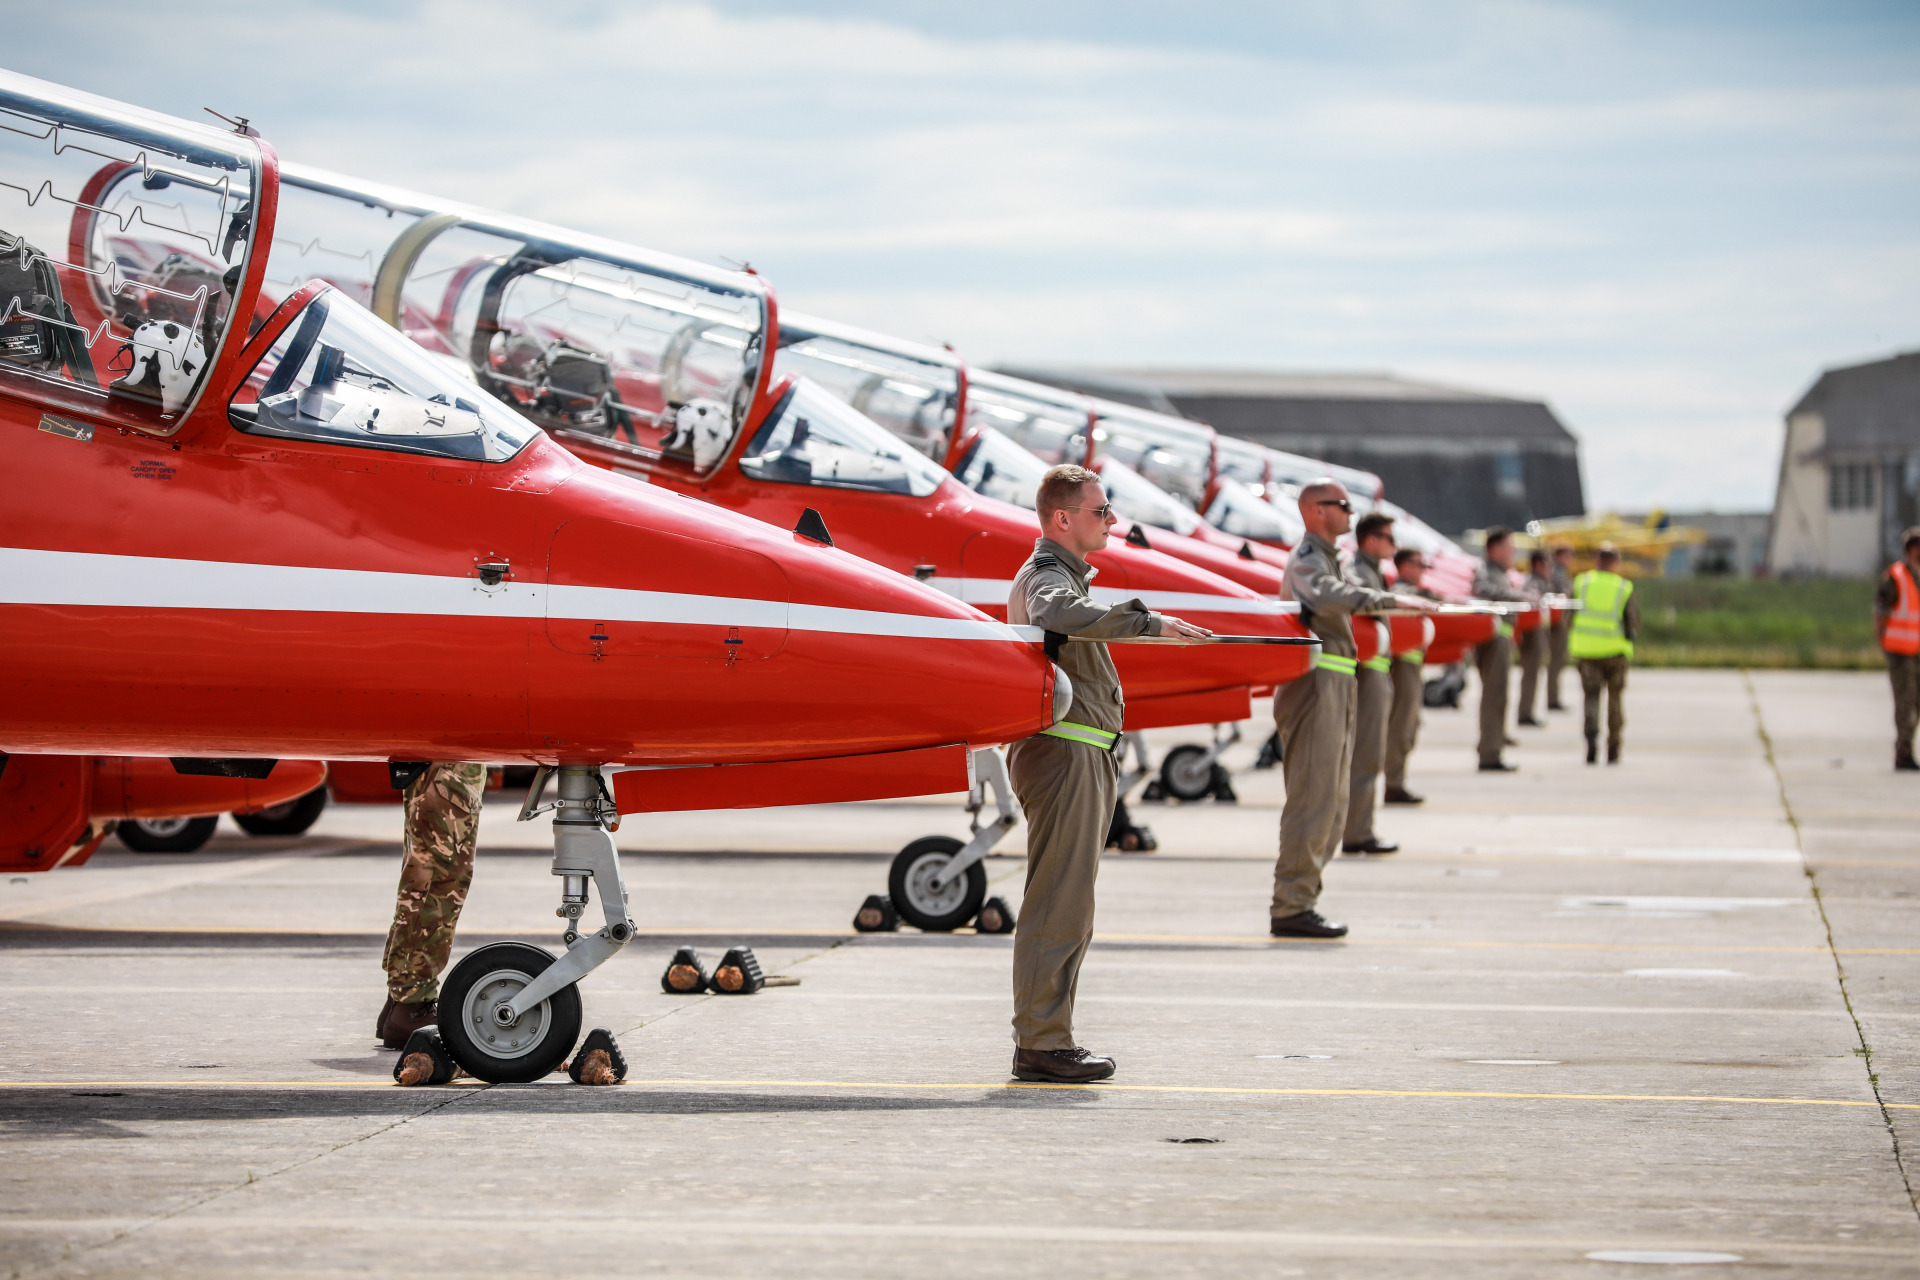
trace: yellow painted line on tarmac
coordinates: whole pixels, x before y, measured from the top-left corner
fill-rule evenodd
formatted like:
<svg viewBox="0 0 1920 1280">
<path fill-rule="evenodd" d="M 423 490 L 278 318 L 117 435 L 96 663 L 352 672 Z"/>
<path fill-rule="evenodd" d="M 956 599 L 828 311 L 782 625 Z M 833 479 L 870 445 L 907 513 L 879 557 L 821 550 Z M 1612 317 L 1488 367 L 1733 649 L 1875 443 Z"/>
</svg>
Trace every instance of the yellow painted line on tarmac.
<svg viewBox="0 0 1920 1280">
<path fill-rule="evenodd" d="M 624 1085 L 685 1085 L 730 1087 L 879 1088 L 927 1090 L 1003 1090 L 1123 1092 L 1189 1095 L 1374 1097 L 1599 1101 L 1705 1102 L 1762 1105 L 1799 1105 L 1878 1108 L 1884 1105 L 1876 1101 L 1735 1096 L 1591 1094 L 1440 1090 L 1415 1090 L 1111 1084 L 1063 1084 L 1032 1082 L 1004 1082 L 987 1084 L 752 1080 L 626 1080 Z M 1920 1110 L 1920 1103 L 1886 1103 L 1889 1108 Z"/>
<path fill-rule="evenodd" d="M 625 1087 L 710 1087 L 805 1089 L 869 1089 L 961 1092 L 1005 1090 L 1046 1091 L 1078 1090 L 1099 1093 L 1144 1093 L 1170 1095 L 1410 1098 L 1616 1102 L 1669 1102 L 1920 1110 L 1920 1103 L 1906 1103 L 1812 1098 L 1717 1095 L 1649 1095 L 1450 1090 L 1419 1090 L 1115 1084 L 1063 1084 L 1013 1081 L 976 1083 L 743 1079 L 627 1079 Z M 0 1088 L 25 1090 L 192 1087 L 211 1088 L 293 1088 L 392 1089 L 400 1086 L 384 1081 L 290 1081 L 150 1080 L 146 1081 L 0 1081 Z M 465 1081 L 445 1087 L 475 1088 L 478 1082 Z"/>
<path fill-rule="evenodd" d="M 1231 936 L 1218 935 L 1115 934 L 1095 932 L 1095 941 L 1153 941 L 1195 943 L 1268 943 L 1276 945 L 1363 946 L 1429 947 L 1463 949 L 1538 949 L 1615 951 L 1746 952 L 1832 954 L 1825 946 L 1788 946 L 1745 944 L 1684 944 L 1652 943 L 1634 944 L 1491 940 L 1465 940 L 1353 937 L 1322 939 L 1260 935 Z M 1920 955 L 1920 948 L 1838 948 L 1838 955 Z"/>
</svg>

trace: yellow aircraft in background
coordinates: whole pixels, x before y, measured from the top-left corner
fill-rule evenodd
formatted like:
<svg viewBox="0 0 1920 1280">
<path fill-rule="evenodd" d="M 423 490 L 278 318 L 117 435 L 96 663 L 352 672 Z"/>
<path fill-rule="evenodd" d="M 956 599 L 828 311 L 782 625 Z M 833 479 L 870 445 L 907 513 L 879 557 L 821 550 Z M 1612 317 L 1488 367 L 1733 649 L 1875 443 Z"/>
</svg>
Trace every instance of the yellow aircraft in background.
<svg viewBox="0 0 1920 1280">
<path fill-rule="evenodd" d="M 1595 553 L 1604 542 L 1613 545 L 1621 555 L 1619 571 L 1629 578 L 1662 577 L 1670 552 L 1676 547 L 1707 542 L 1708 533 L 1697 528 L 1672 524 L 1663 510 L 1656 510 L 1638 522 L 1629 521 L 1612 512 L 1531 522 L 1514 534 L 1516 550 L 1547 549 L 1565 545 L 1574 549 L 1574 573 L 1593 567 Z M 1465 538 L 1469 546 L 1484 547 L 1484 530 L 1470 530 Z"/>
</svg>

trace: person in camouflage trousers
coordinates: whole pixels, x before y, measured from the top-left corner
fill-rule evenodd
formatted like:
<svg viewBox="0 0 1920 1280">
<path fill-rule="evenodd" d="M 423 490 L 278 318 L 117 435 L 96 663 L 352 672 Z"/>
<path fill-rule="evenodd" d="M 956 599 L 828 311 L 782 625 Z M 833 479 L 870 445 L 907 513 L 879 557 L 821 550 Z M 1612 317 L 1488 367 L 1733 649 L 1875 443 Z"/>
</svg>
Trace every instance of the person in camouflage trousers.
<svg viewBox="0 0 1920 1280">
<path fill-rule="evenodd" d="M 479 818 L 488 769 L 482 762 L 434 762 L 408 785 L 404 794 L 403 858 L 395 912 L 382 961 L 388 980 L 388 997 L 376 1030 L 386 1048 L 400 1048 L 415 1029 L 436 1024 L 439 973 L 449 962 L 457 922 L 472 879 Z"/>
</svg>

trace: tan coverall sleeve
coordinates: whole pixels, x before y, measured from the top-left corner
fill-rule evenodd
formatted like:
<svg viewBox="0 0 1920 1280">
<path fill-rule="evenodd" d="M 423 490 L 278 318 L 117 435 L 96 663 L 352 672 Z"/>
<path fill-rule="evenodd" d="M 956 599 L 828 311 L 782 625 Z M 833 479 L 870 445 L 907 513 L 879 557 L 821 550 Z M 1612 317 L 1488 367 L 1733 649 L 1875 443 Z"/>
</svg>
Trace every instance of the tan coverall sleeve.
<svg viewBox="0 0 1920 1280">
<path fill-rule="evenodd" d="M 1396 602 L 1390 593 L 1359 585 L 1314 563 L 1318 558 L 1297 557 L 1284 573 L 1289 597 L 1299 602 L 1304 609 L 1316 613 L 1353 613 L 1357 611 L 1393 607 Z"/>
<path fill-rule="evenodd" d="M 1066 574 L 1057 571 L 1036 573 L 1027 585 L 1025 602 L 1029 623 L 1047 630 L 1096 641 L 1162 633 L 1160 615 L 1149 610 L 1136 598 L 1109 607 L 1101 605 L 1082 593 Z"/>
</svg>

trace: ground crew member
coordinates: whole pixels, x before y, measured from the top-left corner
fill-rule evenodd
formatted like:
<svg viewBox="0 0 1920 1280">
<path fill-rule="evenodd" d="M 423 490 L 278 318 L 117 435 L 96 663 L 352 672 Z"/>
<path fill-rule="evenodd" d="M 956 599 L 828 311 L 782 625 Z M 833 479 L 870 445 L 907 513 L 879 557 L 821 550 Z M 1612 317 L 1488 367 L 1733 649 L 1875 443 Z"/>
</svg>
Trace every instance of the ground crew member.
<svg viewBox="0 0 1920 1280">
<path fill-rule="evenodd" d="M 1520 636 L 1521 670 L 1519 701 L 1516 723 L 1527 727 L 1544 727 L 1543 722 L 1536 714 L 1540 678 L 1549 654 L 1550 642 L 1549 629 L 1544 618 L 1540 625 Z M 1551 591 L 1549 559 L 1544 551 L 1536 549 L 1529 553 L 1529 569 L 1526 588 L 1537 599 Z"/>
<path fill-rule="evenodd" d="M 1505 725 L 1514 625 L 1504 616 L 1497 621 L 1495 636 L 1475 647 L 1475 663 L 1482 684 L 1479 716 L 1478 767 L 1481 771 L 1517 772 L 1517 766 L 1505 763 L 1501 756 L 1506 745 Z M 1513 586 L 1508 572 L 1513 562 L 1512 530 L 1497 525 L 1486 532 L 1485 558 L 1475 571 L 1472 590 L 1475 598 L 1489 601 L 1527 603 L 1531 597 Z"/>
<path fill-rule="evenodd" d="M 1548 712 L 1566 710 L 1561 693 L 1561 676 L 1568 663 L 1568 641 L 1570 617 L 1564 611 L 1550 623 L 1549 654 L 1546 703 Z M 1549 580 L 1552 593 L 1563 597 L 1572 594 L 1572 547 L 1562 544 L 1553 548 Z"/>
<path fill-rule="evenodd" d="M 1633 599 L 1633 584 L 1616 572 L 1619 556 L 1611 544 L 1601 544 L 1596 557 L 1596 568 L 1575 577 L 1573 594 L 1580 607 L 1572 619 L 1569 652 L 1578 665 L 1584 698 L 1584 727 L 1587 765 L 1596 764 L 1601 693 L 1607 694 L 1607 764 L 1619 762 L 1624 721 L 1623 697 L 1632 643 L 1639 626 L 1637 602 Z"/>
<path fill-rule="evenodd" d="M 1390 633 L 1385 619 L 1362 618 L 1355 627 L 1377 627 L 1380 644 L 1375 656 L 1360 663 L 1356 676 L 1354 745 L 1352 753 L 1350 794 L 1342 844 L 1343 854 L 1384 855 L 1398 852 L 1398 844 L 1380 839 L 1375 831 L 1376 793 L 1385 758 L 1392 694 Z M 1393 518 L 1378 512 L 1363 517 L 1355 527 L 1357 548 L 1348 577 L 1360 585 L 1385 593 L 1388 588 L 1380 563 L 1394 554 Z"/>
<path fill-rule="evenodd" d="M 1887 659 L 1894 700 L 1896 737 L 1894 768 L 1898 771 L 1919 770 L 1914 751 L 1916 720 L 1920 718 L 1920 526 L 1908 528 L 1903 535 L 1903 558 L 1889 567 L 1878 588 L 1875 606 L 1875 630 Z"/>
<path fill-rule="evenodd" d="M 395 912 L 383 958 L 389 996 L 377 1022 L 377 1034 L 387 1048 L 400 1049 L 414 1030 L 437 1024 L 437 976 L 449 962 L 457 921 L 472 879 L 478 825 L 488 770 L 483 763 L 434 762 L 409 783 L 404 793 L 403 857 Z"/>
<path fill-rule="evenodd" d="M 1269 928 L 1274 936 L 1329 938 L 1345 936 L 1348 926 L 1324 919 L 1316 909 L 1324 867 L 1340 847 L 1350 795 L 1355 716 L 1357 661 L 1350 620 L 1354 611 L 1409 605 L 1428 607 L 1411 597 L 1399 597 L 1352 582 L 1341 569 L 1334 541 L 1350 529 L 1352 506 L 1344 487 L 1330 479 L 1306 485 L 1297 501 L 1306 532 L 1293 551 L 1283 577 L 1281 597 L 1300 602 L 1302 623 L 1323 643 L 1314 671 L 1283 686 L 1274 699 L 1275 724 L 1281 744 L 1286 795 L 1279 826 L 1279 846 Z"/>
<path fill-rule="evenodd" d="M 1417 741 L 1424 696 L 1424 650 L 1396 654 L 1391 665 L 1392 701 L 1389 715 L 1385 761 L 1385 804 L 1418 805 L 1425 799 L 1405 788 L 1407 763 Z M 1396 595 L 1409 595 L 1437 601 L 1439 597 L 1420 584 L 1429 565 L 1418 550 L 1404 547 L 1395 553 L 1396 580 L 1392 589 Z"/>
<path fill-rule="evenodd" d="M 1015 1077 L 1030 1081 L 1083 1082 L 1110 1078 L 1116 1064 L 1075 1045 L 1072 1016 L 1079 970 L 1092 934 L 1095 877 L 1114 807 L 1124 705 L 1116 670 L 1104 643 L 1061 643 L 1056 661 L 1072 682 L 1073 698 L 1065 719 L 1050 729 L 1012 745 L 1008 758 L 1010 779 L 1028 824 L 1026 888 L 1015 936 L 1013 962 Z M 1009 623 L 1095 640 L 1168 634 L 1202 637 L 1212 633 L 1148 610 L 1137 598 L 1107 608 L 1092 601 L 1087 555 L 1104 547 L 1115 519 L 1096 472 L 1064 464 L 1048 470 L 1038 490 L 1037 507 L 1043 534 L 1013 582 L 1008 604 Z"/>
</svg>

